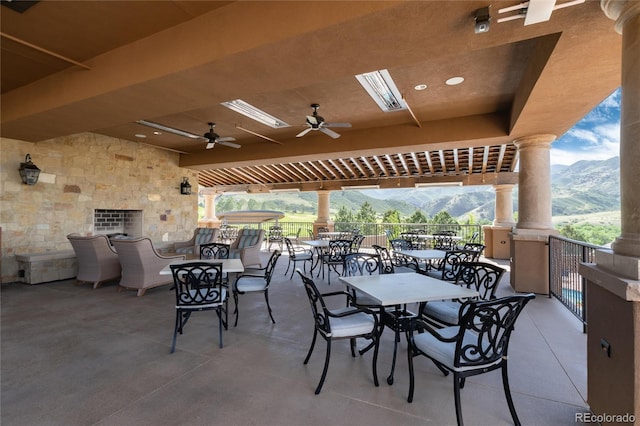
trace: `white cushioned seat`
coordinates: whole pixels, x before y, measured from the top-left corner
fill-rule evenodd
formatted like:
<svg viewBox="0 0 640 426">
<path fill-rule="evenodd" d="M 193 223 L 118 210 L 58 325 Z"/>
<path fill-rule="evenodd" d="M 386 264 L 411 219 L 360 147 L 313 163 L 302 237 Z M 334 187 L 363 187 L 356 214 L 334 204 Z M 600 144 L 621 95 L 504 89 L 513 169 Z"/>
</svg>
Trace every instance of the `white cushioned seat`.
<svg viewBox="0 0 640 426">
<path fill-rule="evenodd" d="M 341 318 L 329 317 L 329 320 L 331 328 L 331 333 L 330 337 L 336 338 L 370 333 L 373 329 L 375 323 L 372 315 L 361 313 L 346 316 Z M 358 310 L 352 307 L 339 308 L 339 309 L 329 311 L 334 314 L 340 314 L 345 312 Z"/>
</svg>

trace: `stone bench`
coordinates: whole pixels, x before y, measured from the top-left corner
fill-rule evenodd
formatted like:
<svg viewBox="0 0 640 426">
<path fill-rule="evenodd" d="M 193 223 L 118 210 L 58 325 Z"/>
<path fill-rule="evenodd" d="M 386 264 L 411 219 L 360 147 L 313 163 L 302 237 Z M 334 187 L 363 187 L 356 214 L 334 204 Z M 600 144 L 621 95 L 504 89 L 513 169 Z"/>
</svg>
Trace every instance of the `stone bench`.
<svg viewBox="0 0 640 426">
<path fill-rule="evenodd" d="M 36 284 L 73 278 L 77 275 L 77 262 L 74 250 L 64 250 L 39 253 L 15 255 L 18 263 L 20 281 L 29 284 Z"/>
</svg>

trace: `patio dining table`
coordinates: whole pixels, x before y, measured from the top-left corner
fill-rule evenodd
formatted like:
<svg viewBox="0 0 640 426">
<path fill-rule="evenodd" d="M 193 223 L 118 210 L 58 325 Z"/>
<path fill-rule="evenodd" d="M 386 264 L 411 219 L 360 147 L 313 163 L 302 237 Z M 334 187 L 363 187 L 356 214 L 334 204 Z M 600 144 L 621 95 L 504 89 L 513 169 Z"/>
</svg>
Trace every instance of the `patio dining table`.
<svg viewBox="0 0 640 426">
<path fill-rule="evenodd" d="M 311 273 L 316 268 L 320 261 L 323 253 L 329 246 L 329 240 L 323 239 L 317 240 L 303 240 L 302 243 L 312 247 L 315 259 L 313 260 L 311 268 Z"/>
<path fill-rule="evenodd" d="M 432 262 L 441 260 L 445 258 L 446 253 L 447 252 L 443 250 L 428 249 L 424 250 L 403 250 L 395 251 L 396 256 L 401 256 L 412 259 L 416 267 L 416 271 L 419 273 L 424 273 L 429 270 L 433 266 Z M 419 268 L 421 263 L 425 265 L 424 269 Z"/>
<path fill-rule="evenodd" d="M 222 264 L 222 269 L 223 273 L 240 273 L 244 272 L 244 267 L 242 263 L 241 259 L 190 259 L 188 260 L 177 260 L 173 261 L 162 269 L 160 272 L 160 275 L 172 275 L 171 265 L 182 264 L 187 264 L 191 263 L 202 262 L 214 264 Z"/>
<path fill-rule="evenodd" d="M 393 358 L 390 374 L 387 379 L 388 385 L 392 385 L 396 359 L 397 348 L 400 332 L 406 330 L 411 320 L 417 316 L 405 308 L 408 303 L 423 303 L 431 301 L 455 299 L 464 299 L 479 296 L 477 291 L 424 275 L 420 274 L 375 274 L 361 276 L 339 277 L 340 281 L 348 287 L 359 291 L 373 299 L 382 307 L 395 307 L 388 311 L 382 308 L 380 320 L 384 327 L 388 327 L 395 331 Z"/>
</svg>

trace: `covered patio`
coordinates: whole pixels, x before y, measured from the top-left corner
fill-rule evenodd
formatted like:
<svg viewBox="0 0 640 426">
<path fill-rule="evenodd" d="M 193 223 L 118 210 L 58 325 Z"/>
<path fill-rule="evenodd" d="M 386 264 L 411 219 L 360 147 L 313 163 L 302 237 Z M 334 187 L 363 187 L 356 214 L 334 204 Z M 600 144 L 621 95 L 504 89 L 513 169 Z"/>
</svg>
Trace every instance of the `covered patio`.
<svg viewBox="0 0 640 426">
<path fill-rule="evenodd" d="M 36 286 L 14 285 L 2 289 L 2 425 L 44 424 L 57 425 L 162 425 L 179 424 L 202 425 L 388 425 L 415 424 L 451 425 L 456 423 L 451 376 L 445 378 L 428 359 L 416 360 L 416 391 L 413 404 L 407 403 L 408 379 L 405 341 L 403 337 L 393 386 L 387 385 L 384 379 L 390 367 L 393 342 L 391 332 L 383 333 L 379 361 L 380 387 L 374 387 L 371 375 L 371 352 L 351 359 L 347 340 L 334 343 L 327 380 L 319 396 L 313 393 L 322 369 L 325 345 L 320 339 L 307 367 L 302 362 L 311 341 L 312 317 L 300 278 L 284 277 L 286 254 L 278 262 L 269 296 L 277 324 L 271 324 L 261 295 L 241 295 L 239 325 L 224 332 L 224 348 L 218 349 L 216 320 L 213 312 L 195 314 L 178 340 L 175 354 L 169 354 L 174 315 L 174 294 L 165 287 L 156 288 L 139 299 L 134 292 L 117 292 L 112 284 L 93 291 L 90 286 L 75 286 L 75 279 Z M 509 371 L 515 406 L 523 425 L 581 424 L 575 415 L 589 411 L 586 401 L 586 337 L 579 322 L 557 300 L 539 296 L 528 305 L 518 321 L 510 346 Z M 498 371 L 469 378 L 461 396 L 465 422 L 470 425 L 512 425 Z M 325 281 L 315 280 L 321 291 L 334 291 L 342 286 L 336 279 L 329 288 Z M 508 275 L 503 280 L 497 295 L 513 294 Z"/>
</svg>

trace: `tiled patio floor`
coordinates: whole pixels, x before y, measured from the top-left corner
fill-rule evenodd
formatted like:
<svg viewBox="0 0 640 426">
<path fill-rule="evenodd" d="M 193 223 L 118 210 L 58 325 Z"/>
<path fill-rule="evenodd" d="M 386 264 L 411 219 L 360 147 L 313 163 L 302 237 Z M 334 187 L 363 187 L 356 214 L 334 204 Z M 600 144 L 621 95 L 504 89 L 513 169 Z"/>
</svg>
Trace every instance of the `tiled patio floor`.
<svg viewBox="0 0 640 426">
<path fill-rule="evenodd" d="M 379 425 L 456 424 L 451 377 L 444 377 L 428 359 L 416 359 L 416 390 L 413 404 L 407 404 L 408 378 L 405 340 L 402 344 L 393 387 L 385 384 L 393 349 L 391 332 L 383 334 L 379 362 L 380 387 L 374 387 L 371 375 L 371 353 L 351 359 L 347 340 L 334 343 L 328 376 L 321 394 L 313 395 L 323 366 L 325 343 L 320 339 L 308 365 L 302 365 L 312 334 L 312 317 L 300 279 L 284 277 L 288 259 L 284 254 L 279 261 L 269 294 L 277 324 L 270 323 L 262 295 L 241 295 L 239 325 L 224 332 L 224 349 L 218 349 L 217 320 L 213 312 L 195 313 L 178 341 L 176 353 L 169 354 L 174 319 L 173 294 L 167 287 L 155 288 L 139 299 L 134 292 L 117 292 L 114 283 L 93 291 L 90 285 L 76 286 L 74 280 L 37 285 L 11 284 L 1 287 L 1 425 Z M 516 409 L 523 425 L 575 425 L 575 413 L 588 411 L 586 401 L 586 337 L 579 322 L 557 301 L 540 295 L 528 305 L 518 321 L 510 346 L 510 380 Z M 463 413 L 467 425 L 499 425 L 512 424 L 498 371 L 469 378 L 462 392 Z M 499 295 L 513 294 L 506 277 L 499 290 Z M 338 279 L 332 279 L 331 290 L 343 288 Z M 329 289 L 325 282 L 315 280 L 322 292 Z"/>
</svg>

